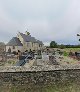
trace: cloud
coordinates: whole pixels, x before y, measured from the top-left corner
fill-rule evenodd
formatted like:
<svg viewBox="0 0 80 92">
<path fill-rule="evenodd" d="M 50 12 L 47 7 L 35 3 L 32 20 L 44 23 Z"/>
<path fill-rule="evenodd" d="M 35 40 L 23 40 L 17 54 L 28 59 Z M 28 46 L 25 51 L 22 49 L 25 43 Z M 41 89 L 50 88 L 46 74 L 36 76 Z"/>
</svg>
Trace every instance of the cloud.
<svg viewBox="0 0 80 92">
<path fill-rule="evenodd" d="M 40 40 L 42 40 L 45 44 L 49 44 L 50 41 L 54 40 L 58 42 L 58 43 L 71 44 L 78 44 L 78 38 L 76 36 L 77 33 L 80 32 L 80 9 L 80 1 L 78 0 L 5 0 L 0 0 L 0 39 L 4 39 L 2 40 L 4 41 L 8 41 L 12 36 L 16 36 L 17 31 L 25 32 L 27 29 L 27 27 L 31 34 L 31 35 L 35 37 Z M 5 37 L 3 38 L 2 35 L 4 35 L 5 33 Z"/>
</svg>

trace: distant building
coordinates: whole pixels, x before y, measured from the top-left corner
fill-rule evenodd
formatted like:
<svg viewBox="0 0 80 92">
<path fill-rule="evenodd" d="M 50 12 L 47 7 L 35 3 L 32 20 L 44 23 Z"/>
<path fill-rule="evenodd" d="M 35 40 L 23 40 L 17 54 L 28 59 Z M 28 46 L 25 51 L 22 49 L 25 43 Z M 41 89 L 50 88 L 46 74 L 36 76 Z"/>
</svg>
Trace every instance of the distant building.
<svg viewBox="0 0 80 92">
<path fill-rule="evenodd" d="M 21 52 L 28 51 L 32 51 L 36 50 L 34 51 L 41 50 L 42 50 L 44 46 L 42 42 L 43 41 L 40 41 L 36 39 L 33 37 L 31 37 L 30 33 L 26 31 L 25 34 L 19 32 L 17 35 L 17 37 L 13 37 L 6 45 L 6 51 L 7 53 L 10 49 L 12 51 L 10 52 L 16 51 L 16 53 L 19 49 Z"/>
</svg>

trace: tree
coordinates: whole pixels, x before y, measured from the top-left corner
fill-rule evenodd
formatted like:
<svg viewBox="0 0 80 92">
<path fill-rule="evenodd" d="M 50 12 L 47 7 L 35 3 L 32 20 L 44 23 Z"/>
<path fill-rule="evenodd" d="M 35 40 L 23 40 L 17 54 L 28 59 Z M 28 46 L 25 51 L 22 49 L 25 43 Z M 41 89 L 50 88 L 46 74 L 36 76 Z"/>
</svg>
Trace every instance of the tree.
<svg viewBox="0 0 80 92">
<path fill-rule="evenodd" d="M 60 49 L 64 49 L 65 47 L 65 45 L 61 44 L 60 47 Z"/>
<path fill-rule="evenodd" d="M 57 48 L 57 43 L 55 41 L 51 41 L 50 46 L 52 48 Z"/>
</svg>

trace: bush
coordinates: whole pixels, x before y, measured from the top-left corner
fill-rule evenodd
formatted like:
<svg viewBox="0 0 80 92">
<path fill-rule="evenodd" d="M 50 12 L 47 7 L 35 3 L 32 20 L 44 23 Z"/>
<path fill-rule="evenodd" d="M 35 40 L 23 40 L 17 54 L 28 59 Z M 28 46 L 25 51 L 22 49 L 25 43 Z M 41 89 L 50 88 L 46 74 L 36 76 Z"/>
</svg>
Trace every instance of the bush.
<svg viewBox="0 0 80 92">
<path fill-rule="evenodd" d="M 64 56 L 69 56 L 69 53 L 65 51 L 63 53 Z"/>
<path fill-rule="evenodd" d="M 64 49 L 65 47 L 65 45 L 61 44 L 60 47 L 60 49 Z"/>
</svg>

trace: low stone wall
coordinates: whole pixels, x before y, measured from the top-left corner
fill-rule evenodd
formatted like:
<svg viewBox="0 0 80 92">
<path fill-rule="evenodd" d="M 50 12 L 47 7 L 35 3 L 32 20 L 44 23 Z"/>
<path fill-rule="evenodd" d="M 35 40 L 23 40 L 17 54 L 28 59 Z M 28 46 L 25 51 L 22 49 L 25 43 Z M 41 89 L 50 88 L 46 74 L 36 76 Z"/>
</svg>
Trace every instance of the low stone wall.
<svg viewBox="0 0 80 92">
<path fill-rule="evenodd" d="M 71 82 L 80 83 L 80 69 L 66 69 L 64 70 L 57 70 L 43 71 L 20 71 L 12 72 L 8 71 L 10 72 L 7 72 L 3 71 L 5 72 L 0 72 L 0 85 L 7 85 L 5 84 L 12 85 L 28 85 L 26 86 L 35 85 L 45 85 L 58 83 Z"/>
<path fill-rule="evenodd" d="M 27 65 L 25 66 L 0 66 L 0 72 L 33 72 L 44 71 L 48 71 L 61 70 L 70 70 L 73 69 L 71 70 L 75 69 L 73 70 L 80 69 L 80 65 L 43 65 L 31 66 L 30 64 L 28 68 Z"/>
</svg>

